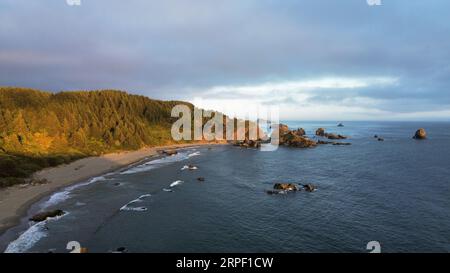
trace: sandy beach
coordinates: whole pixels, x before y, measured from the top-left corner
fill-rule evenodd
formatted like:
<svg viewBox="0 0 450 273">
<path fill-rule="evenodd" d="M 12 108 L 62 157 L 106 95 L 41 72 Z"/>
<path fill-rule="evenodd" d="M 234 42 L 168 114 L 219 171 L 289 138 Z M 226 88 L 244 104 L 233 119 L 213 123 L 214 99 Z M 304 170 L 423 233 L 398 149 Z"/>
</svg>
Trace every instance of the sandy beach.
<svg viewBox="0 0 450 273">
<path fill-rule="evenodd" d="M 145 148 L 135 151 L 131 151 L 108 154 L 96 157 L 89 157 L 78 160 L 71 163 L 52 168 L 44 169 L 34 174 L 35 179 L 46 179 L 49 183 L 34 185 L 19 185 L 0 190 L 0 235 L 10 228 L 18 224 L 31 205 L 47 195 L 69 185 L 86 180 L 92 177 L 116 170 L 144 159 L 147 157 L 158 155 L 158 151 L 166 149 L 174 149 L 202 145 L 210 145 L 215 143 L 194 143 L 192 144 L 182 144 Z"/>
</svg>

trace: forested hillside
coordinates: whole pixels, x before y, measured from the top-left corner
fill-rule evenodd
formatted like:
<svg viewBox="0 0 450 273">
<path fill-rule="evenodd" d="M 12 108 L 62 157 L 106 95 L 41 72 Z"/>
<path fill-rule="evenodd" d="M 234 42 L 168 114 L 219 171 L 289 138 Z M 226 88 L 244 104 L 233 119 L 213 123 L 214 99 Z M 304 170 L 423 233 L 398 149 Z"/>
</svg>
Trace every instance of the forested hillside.
<svg viewBox="0 0 450 273">
<path fill-rule="evenodd" d="M 186 102 L 153 100 L 143 96 L 131 95 L 124 92 L 111 90 L 50 93 L 35 90 L 18 88 L 0 88 L 0 187 L 20 183 L 33 172 L 43 168 L 68 162 L 82 157 L 120 150 L 134 150 L 147 145 L 160 145 L 172 143 L 170 128 L 174 119 L 170 117 L 171 110 L 174 105 L 182 103 L 194 107 Z"/>
</svg>

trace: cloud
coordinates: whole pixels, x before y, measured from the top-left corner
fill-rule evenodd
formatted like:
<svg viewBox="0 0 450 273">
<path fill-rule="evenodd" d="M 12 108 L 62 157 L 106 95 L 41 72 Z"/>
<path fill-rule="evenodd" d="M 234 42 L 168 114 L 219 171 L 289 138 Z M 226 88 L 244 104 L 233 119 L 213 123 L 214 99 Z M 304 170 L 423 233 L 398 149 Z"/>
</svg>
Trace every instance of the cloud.
<svg viewBox="0 0 450 273">
<path fill-rule="evenodd" d="M 218 104 L 232 102 L 245 108 L 246 103 L 238 104 L 235 100 L 245 94 L 255 96 L 266 94 L 264 99 L 257 101 L 266 104 L 297 104 L 311 111 L 324 108 L 334 112 L 339 111 L 349 119 L 398 117 L 410 119 L 420 118 L 421 113 L 440 111 L 436 118 L 442 119 L 450 105 L 450 40 L 448 25 L 450 1 L 438 0 L 432 2 L 401 0 L 384 2 L 381 7 L 368 6 L 365 0 L 332 1 L 324 0 L 285 1 L 253 0 L 246 1 L 232 0 L 219 2 L 206 0 L 129 1 L 109 0 L 83 1 L 80 7 L 69 6 L 62 0 L 47 1 L 3 0 L 0 5 L 0 85 L 13 85 L 55 90 L 115 88 L 160 99 L 183 99 L 192 101 L 196 98 L 210 99 L 213 94 Z M 285 108 L 286 115 L 295 119 L 295 110 Z"/>
</svg>

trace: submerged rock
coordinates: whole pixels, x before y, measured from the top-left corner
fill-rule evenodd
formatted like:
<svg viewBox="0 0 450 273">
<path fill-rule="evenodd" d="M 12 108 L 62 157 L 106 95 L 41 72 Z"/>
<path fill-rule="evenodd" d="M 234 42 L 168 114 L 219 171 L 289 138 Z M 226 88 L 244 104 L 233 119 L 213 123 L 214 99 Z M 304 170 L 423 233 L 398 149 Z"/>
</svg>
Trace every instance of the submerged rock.
<svg viewBox="0 0 450 273">
<path fill-rule="evenodd" d="M 55 210 L 49 211 L 39 213 L 35 215 L 29 219 L 30 221 L 39 222 L 45 221 L 48 218 L 56 217 L 57 216 L 61 216 L 65 214 L 65 212 L 59 209 Z"/>
<path fill-rule="evenodd" d="M 427 138 L 427 134 L 425 130 L 426 129 L 421 128 L 416 131 L 414 136 L 412 137 L 415 139 L 425 139 Z"/>
<path fill-rule="evenodd" d="M 316 136 L 323 137 L 330 139 L 347 139 L 347 137 L 339 134 L 330 133 L 326 133 L 324 128 L 318 128 L 315 133 Z"/>
<path fill-rule="evenodd" d="M 205 181 L 205 178 L 203 177 L 198 177 L 197 180 L 201 182 Z"/>
<path fill-rule="evenodd" d="M 351 145 L 351 143 L 341 142 L 331 141 L 327 141 L 319 140 L 317 143 L 317 144 L 324 145 L 328 144 L 340 146 L 342 145 L 346 146 L 347 145 Z"/>
<path fill-rule="evenodd" d="M 329 139 L 345 139 L 348 137 L 339 134 L 329 133 L 330 134 L 326 133 L 325 132 L 325 137 L 327 137 Z"/>
<path fill-rule="evenodd" d="M 384 138 L 378 137 L 380 138 L 377 138 L 378 141 L 384 141 Z"/>
</svg>

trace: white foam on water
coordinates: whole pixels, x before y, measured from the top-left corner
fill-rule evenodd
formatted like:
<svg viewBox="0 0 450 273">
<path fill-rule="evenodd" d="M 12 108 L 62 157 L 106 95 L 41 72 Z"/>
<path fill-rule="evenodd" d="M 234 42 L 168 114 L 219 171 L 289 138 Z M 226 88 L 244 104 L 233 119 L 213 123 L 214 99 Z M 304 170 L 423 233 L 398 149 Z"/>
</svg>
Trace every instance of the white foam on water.
<svg viewBox="0 0 450 273">
<path fill-rule="evenodd" d="M 74 190 L 94 183 L 99 181 L 103 181 L 107 179 L 105 176 L 97 176 L 99 177 L 94 177 L 89 180 L 85 182 L 76 184 L 68 187 L 59 192 L 57 192 L 51 195 L 48 200 L 41 205 L 41 208 L 46 208 L 55 205 L 68 199 L 71 197 L 70 193 Z"/>
<path fill-rule="evenodd" d="M 198 151 L 193 153 L 185 152 L 178 152 L 177 154 L 170 156 L 168 156 L 147 162 L 131 168 L 120 173 L 123 174 L 133 174 L 141 172 L 144 172 L 157 168 L 176 162 L 182 161 L 191 158 L 191 157 L 200 155 L 200 151 L 199 153 Z"/>
<path fill-rule="evenodd" d="M 184 165 L 181 169 L 182 170 L 186 170 L 187 169 L 191 170 L 195 170 L 199 168 L 195 166 Z"/>
<path fill-rule="evenodd" d="M 51 221 L 55 221 L 69 214 L 66 212 L 65 214 L 60 216 L 49 218 L 46 220 L 35 224 L 30 227 L 15 240 L 10 243 L 9 244 L 4 252 L 5 253 L 22 253 L 27 251 L 37 243 L 41 239 L 49 235 L 45 229 L 46 224 Z"/>
<path fill-rule="evenodd" d="M 173 190 L 171 189 L 163 188 L 163 191 L 168 192 L 173 192 Z"/>
<path fill-rule="evenodd" d="M 144 199 L 151 196 L 151 194 L 144 194 L 133 200 L 132 200 L 120 208 L 121 211 L 145 211 L 148 209 L 145 207 L 132 207 L 129 205 L 136 203 L 143 202 L 143 198 Z"/>
<path fill-rule="evenodd" d="M 143 194 L 145 195 L 141 195 L 139 198 L 139 199 L 143 199 L 149 197 L 151 197 L 151 194 Z"/>
<path fill-rule="evenodd" d="M 172 188 L 173 187 L 180 185 L 184 183 L 184 181 L 178 180 L 173 182 L 168 186 Z"/>
<path fill-rule="evenodd" d="M 198 152 L 197 150 L 196 152 L 189 154 L 188 155 L 189 158 L 195 156 L 199 156 L 200 154 L 199 150 Z"/>
<path fill-rule="evenodd" d="M 145 207 L 129 207 L 126 205 L 120 208 L 121 211 L 137 211 L 141 212 L 149 210 Z"/>
</svg>

